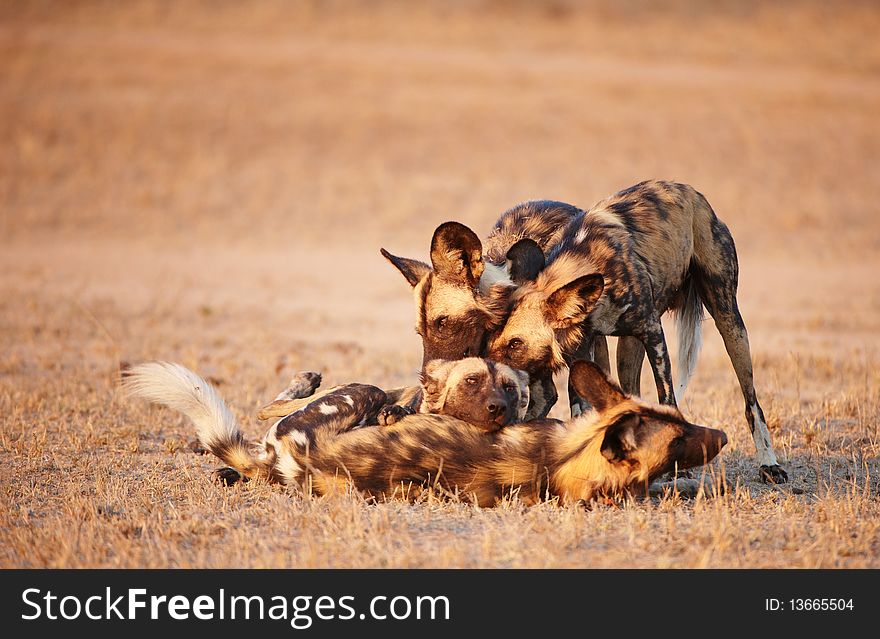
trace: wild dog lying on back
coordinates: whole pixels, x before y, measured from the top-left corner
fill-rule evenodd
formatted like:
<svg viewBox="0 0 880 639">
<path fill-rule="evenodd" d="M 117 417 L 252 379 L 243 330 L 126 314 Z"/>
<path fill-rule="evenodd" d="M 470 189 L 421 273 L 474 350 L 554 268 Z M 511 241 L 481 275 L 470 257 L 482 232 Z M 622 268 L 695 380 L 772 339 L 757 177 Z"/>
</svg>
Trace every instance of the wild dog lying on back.
<svg viewBox="0 0 880 639">
<path fill-rule="evenodd" d="M 233 416 L 212 386 L 183 366 L 165 362 L 149 362 L 123 370 L 121 385 L 128 393 L 174 409 L 188 416 L 196 425 L 199 439 L 206 448 L 246 478 L 259 477 L 284 483 L 298 480 L 302 472 L 294 451 L 312 446 L 317 432 L 339 432 L 376 423 L 391 424 L 407 414 L 387 409 L 400 407 L 389 404 L 389 395 L 374 386 L 355 383 L 335 387 L 312 396 L 322 379 L 317 373 L 300 373 L 273 403 L 262 410 L 278 415 L 279 410 L 288 411 L 271 426 L 259 443 L 246 441 Z M 431 361 L 421 375 L 423 397 L 420 407 L 421 414 L 438 413 L 464 420 L 475 430 L 493 431 L 522 419 L 529 404 L 528 375 L 504 365 L 477 358 L 469 358 L 455 362 Z M 221 474 L 228 481 L 233 475 Z"/>
<path fill-rule="evenodd" d="M 470 228 L 456 222 L 448 222 L 439 226 L 432 237 L 430 253 L 431 266 L 418 260 L 393 256 L 382 248 L 382 254 L 402 273 L 413 289 L 417 315 L 416 330 L 423 342 L 423 365 L 433 359 L 455 360 L 485 353 L 488 334 L 499 329 L 507 318 L 510 293 L 533 273 L 537 261 L 544 265 L 544 253 L 552 252 L 565 235 L 566 228 L 582 219 L 583 211 L 576 207 L 555 201 L 534 201 L 515 206 L 501 215 L 484 245 Z M 532 408 L 529 416 L 544 416 L 556 400 L 555 385 L 542 378 L 540 387 L 532 385 Z M 605 370 L 609 370 L 606 340 L 602 336 L 594 357 Z"/>
<path fill-rule="evenodd" d="M 365 424 L 389 425 L 409 414 L 420 413 L 442 414 L 452 416 L 487 430 L 493 430 L 524 419 L 529 403 L 528 375 L 505 365 L 478 358 L 468 358 L 457 361 L 433 360 L 427 363 L 420 374 L 420 386 L 385 391 L 387 403 L 375 414 L 365 414 Z M 286 390 L 257 413 L 260 420 L 289 416 L 302 410 L 308 405 L 336 390 L 331 389 L 312 396 L 322 379 L 317 373 L 308 372 L 297 375 Z M 335 414 L 335 410 L 326 406 L 327 414 Z"/>
<path fill-rule="evenodd" d="M 704 197 L 688 185 L 648 180 L 595 204 L 578 222 L 567 227 L 566 234 L 543 265 L 541 247 L 525 243 L 520 250 L 533 254 L 531 278 L 511 294 L 512 307 L 503 328 L 490 338 L 487 356 L 528 372 L 535 386 L 540 379 L 552 380 L 552 374 L 586 351 L 597 335 L 619 335 L 617 356 L 619 380 L 627 392 L 638 395 L 641 365 L 646 353 L 653 371 L 660 403 L 675 406 L 697 362 L 703 304 L 709 310 L 721 335 L 737 375 L 745 402 L 747 419 L 756 447 L 762 480 L 784 483 L 788 476 L 778 464 L 764 416 L 756 397 L 747 331 L 737 305 L 738 263 L 733 239 L 726 225 L 719 220 Z M 673 391 L 670 359 L 660 317 L 668 310 L 674 310 L 678 319 L 680 376 L 677 392 Z"/>
<path fill-rule="evenodd" d="M 539 420 L 488 431 L 447 415 L 413 414 L 392 425 L 359 427 L 387 398 L 377 387 L 355 384 L 339 387 L 310 403 L 301 412 L 279 421 L 259 446 L 247 443 L 225 404 L 209 384 L 185 368 L 173 364 L 147 363 L 128 370 L 122 384 L 130 393 L 176 409 L 189 416 L 196 425 L 201 442 L 218 457 L 247 477 L 261 477 L 285 483 L 298 483 L 322 495 L 352 487 L 373 498 L 415 498 L 426 486 L 490 507 L 512 493 L 528 505 L 555 495 L 565 501 L 590 500 L 644 494 L 652 480 L 674 469 L 684 469 L 710 462 L 727 442 L 724 432 L 689 424 L 674 407 L 652 406 L 623 394 L 594 364 L 579 361 L 571 369 L 572 384 L 597 409 L 564 423 L 556 420 Z M 467 377 L 446 376 L 449 393 L 467 383 Z"/>
</svg>

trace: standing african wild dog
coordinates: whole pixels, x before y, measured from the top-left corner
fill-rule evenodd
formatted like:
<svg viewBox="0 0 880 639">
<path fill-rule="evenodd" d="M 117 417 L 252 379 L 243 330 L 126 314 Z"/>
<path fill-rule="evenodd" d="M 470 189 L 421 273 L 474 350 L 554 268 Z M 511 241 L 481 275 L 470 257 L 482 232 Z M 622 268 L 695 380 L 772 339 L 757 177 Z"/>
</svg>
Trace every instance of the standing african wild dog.
<svg viewBox="0 0 880 639">
<path fill-rule="evenodd" d="M 423 342 L 423 365 L 433 359 L 454 360 L 485 353 L 487 336 L 502 326 L 507 317 L 510 294 L 515 287 L 527 281 L 545 260 L 544 254 L 553 251 L 571 225 L 578 226 L 584 214 L 581 209 L 564 203 L 551 201 L 532 201 L 515 206 L 501 215 L 484 245 L 470 228 L 456 222 L 446 222 L 436 229 L 431 242 L 431 265 L 414 259 L 397 257 L 382 249 L 382 254 L 402 273 L 413 289 L 417 315 L 416 330 Z M 539 386 L 531 385 L 533 407 L 529 416 L 543 412 L 543 406 L 556 402 L 556 390 L 551 380 L 542 379 Z M 607 347 L 603 336 L 597 346 L 594 359 L 609 371 Z"/>
<path fill-rule="evenodd" d="M 618 372 L 624 391 L 638 395 L 640 366 L 647 350 L 661 404 L 675 405 L 670 362 L 660 317 L 667 310 L 675 310 L 679 326 L 681 379 L 677 390 L 681 396 L 697 360 L 703 304 L 709 310 L 721 335 L 737 375 L 745 401 L 746 415 L 756 448 L 763 481 L 785 482 L 788 476 L 778 464 L 762 409 L 757 401 L 747 331 L 737 306 L 738 263 L 733 239 L 726 225 L 718 219 L 705 197 L 686 184 L 646 180 L 598 203 L 577 223 L 568 227 L 564 238 L 532 279 L 511 294 L 512 307 L 505 326 L 490 339 L 488 356 L 528 372 L 534 378 L 548 378 L 586 348 L 595 334 L 621 336 L 618 346 Z M 531 248 L 537 259 L 541 253 L 537 247 Z"/>
<path fill-rule="evenodd" d="M 377 387 L 355 384 L 336 388 L 272 427 L 260 447 L 246 442 L 228 408 L 209 384 L 180 365 L 149 363 L 129 369 L 122 383 L 133 394 L 176 409 L 193 419 L 204 446 L 245 476 L 300 484 L 322 495 L 352 487 L 373 498 L 416 498 L 425 486 L 485 506 L 495 505 L 507 495 L 515 495 L 528 505 L 555 495 L 567 502 L 645 494 L 651 481 L 669 471 L 699 466 L 713 459 L 727 442 L 724 432 L 687 423 L 674 406 L 652 406 L 623 394 L 593 363 L 576 362 L 570 373 L 577 391 L 597 409 L 565 423 L 554 420 L 540 420 L 487 430 L 446 415 L 422 414 L 408 415 L 393 425 L 359 427 L 387 398 Z M 461 362 L 436 371 L 445 394 L 466 391 L 468 376 L 454 375 Z M 516 376 L 507 380 L 525 390 L 524 378 Z"/>
</svg>

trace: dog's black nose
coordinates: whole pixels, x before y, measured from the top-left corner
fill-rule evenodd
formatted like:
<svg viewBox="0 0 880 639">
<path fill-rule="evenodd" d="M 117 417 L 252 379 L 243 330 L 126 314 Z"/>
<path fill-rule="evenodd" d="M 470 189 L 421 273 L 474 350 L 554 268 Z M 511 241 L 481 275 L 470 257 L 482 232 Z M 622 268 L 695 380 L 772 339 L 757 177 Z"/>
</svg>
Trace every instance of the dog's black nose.
<svg viewBox="0 0 880 639">
<path fill-rule="evenodd" d="M 492 415 L 497 415 L 503 413 L 507 408 L 507 403 L 500 401 L 489 401 L 486 406 L 487 411 Z"/>
</svg>

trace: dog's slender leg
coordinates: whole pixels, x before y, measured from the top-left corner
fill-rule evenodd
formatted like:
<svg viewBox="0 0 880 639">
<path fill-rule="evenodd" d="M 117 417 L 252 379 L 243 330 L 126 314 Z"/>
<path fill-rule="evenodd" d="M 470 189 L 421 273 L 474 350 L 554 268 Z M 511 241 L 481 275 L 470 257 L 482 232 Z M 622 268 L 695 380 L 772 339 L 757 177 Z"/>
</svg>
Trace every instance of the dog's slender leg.
<svg viewBox="0 0 880 639">
<path fill-rule="evenodd" d="M 787 473 L 779 465 L 771 441 L 769 430 L 756 396 L 753 379 L 753 368 L 747 331 L 738 307 L 736 296 L 738 284 L 738 261 L 733 240 L 727 227 L 717 219 L 710 209 L 704 229 L 696 228 L 694 251 L 693 271 L 699 296 L 712 317 L 725 345 L 740 384 L 745 403 L 745 412 L 756 449 L 756 454 L 760 467 L 760 477 L 763 482 L 783 483 L 788 480 Z"/>
<path fill-rule="evenodd" d="M 663 330 L 659 320 L 655 318 L 647 323 L 643 334 L 640 338 L 643 344 L 649 360 L 651 364 L 657 390 L 659 403 L 668 405 L 676 406 L 676 402 L 672 384 L 671 364 Z"/>
<path fill-rule="evenodd" d="M 617 365 L 618 377 L 623 391 L 629 395 L 640 396 L 640 384 L 642 364 L 645 357 L 645 349 L 643 343 L 637 338 L 628 336 L 618 338 L 617 351 Z"/>
<path fill-rule="evenodd" d="M 760 466 L 760 479 L 766 483 L 785 483 L 789 479 L 786 472 L 779 464 L 771 440 L 771 436 L 761 407 L 757 399 L 753 378 L 753 368 L 747 331 L 734 296 L 716 291 L 704 291 L 704 301 L 721 335 L 740 384 L 745 404 L 745 414 L 755 444 L 757 460 Z M 722 296 L 728 298 L 721 301 Z"/>
<path fill-rule="evenodd" d="M 595 335 L 592 341 L 592 352 L 593 356 L 592 360 L 601 368 L 606 375 L 610 375 L 611 371 L 610 359 L 606 335 Z"/>
<path fill-rule="evenodd" d="M 298 372 L 292 379 L 288 387 L 277 396 L 273 402 L 261 408 L 258 412 L 258 418 L 262 420 L 289 415 L 308 403 L 301 400 L 312 397 L 322 381 L 321 373 L 308 371 Z"/>
<path fill-rule="evenodd" d="M 337 387 L 326 393 L 319 396 L 295 412 L 278 421 L 270 430 L 270 436 L 277 439 L 289 435 L 300 444 L 312 439 L 315 432 L 321 430 L 333 434 L 344 432 L 369 423 L 374 423 L 379 410 L 387 403 L 387 397 L 384 391 L 373 386 L 355 383 Z"/>
</svg>

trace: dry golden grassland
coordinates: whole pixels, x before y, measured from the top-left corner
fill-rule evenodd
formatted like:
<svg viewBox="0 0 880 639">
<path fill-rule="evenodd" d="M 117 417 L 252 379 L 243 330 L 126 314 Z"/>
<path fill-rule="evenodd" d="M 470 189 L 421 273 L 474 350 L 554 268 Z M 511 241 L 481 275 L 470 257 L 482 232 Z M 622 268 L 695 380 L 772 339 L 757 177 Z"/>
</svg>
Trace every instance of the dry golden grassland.
<svg viewBox="0 0 880 639">
<path fill-rule="evenodd" d="M 0 567 L 880 567 L 880 277 L 880 11 L 871 2 L 819 3 L 648 3 L 437 3 L 382 3 L 367 11 L 350 2 L 325 3 L 5 3 L 0 6 L 0 456 Z M 190 366 L 216 383 L 253 437 L 262 434 L 255 412 L 300 369 L 321 370 L 326 384 L 358 380 L 389 387 L 413 382 L 421 358 L 408 285 L 379 255 L 378 247 L 424 259 L 436 224 L 455 218 L 485 234 L 501 210 L 528 198 L 556 198 L 583 206 L 644 178 L 687 181 L 705 194 L 735 235 L 741 260 L 740 304 L 750 331 L 759 394 L 790 482 L 782 487 L 759 484 L 738 386 L 711 320 L 704 325 L 706 344 L 682 410 L 695 422 L 726 429 L 731 441 L 711 470 L 728 485 L 724 496 L 628 503 L 621 507 L 503 506 L 485 510 L 446 501 L 366 503 L 355 495 L 322 500 L 257 482 L 225 489 L 210 478 L 218 460 L 192 452 L 192 426 L 171 411 L 123 400 L 113 384 L 119 363 L 163 358 Z M 646 369 L 642 388 L 655 393 Z"/>
</svg>

